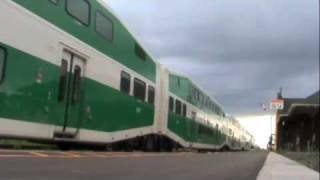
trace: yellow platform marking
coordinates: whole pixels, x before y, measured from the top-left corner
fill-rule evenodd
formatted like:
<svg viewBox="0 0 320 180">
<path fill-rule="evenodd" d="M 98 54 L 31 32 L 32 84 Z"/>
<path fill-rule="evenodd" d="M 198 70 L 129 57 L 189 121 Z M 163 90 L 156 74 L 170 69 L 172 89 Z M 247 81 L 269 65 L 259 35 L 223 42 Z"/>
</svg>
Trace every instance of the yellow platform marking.
<svg viewBox="0 0 320 180">
<path fill-rule="evenodd" d="M 49 155 L 38 152 L 29 152 L 30 154 L 40 157 L 49 157 Z"/>
<path fill-rule="evenodd" d="M 32 155 L 0 155 L 0 158 L 15 158 L 28 157 L 35 157 Z"/>
<path fill-rule="evenodd" d="M 66 152 L 65 155 L 69 157 L 76 158 L 83 157 L 85 157 L 81 155 L 74 152 Z"/>
<path fill-rule="evenodd" d="M 1 150 L 0 152 L 0 158 L 16 158 L 31 157 L 38 158 L 36 157 L 45 158 L 131 158 L 152 157 L 166 157 L 175 156 L 186 157 L 186 155 L 190 155 L 190 153 L 153 153 L 135 152 L 131 153 L 121 152 L 79 152 L 71 151 L 73 152 L 49 151 L 48 152 L 42 151 L 5 151 L 7 152 L 16 153 L 14 154 L 5 154 L 1 155 Z M 28 153 L 26 154 L 20 154 L 22 153 Z"/>
</svg>

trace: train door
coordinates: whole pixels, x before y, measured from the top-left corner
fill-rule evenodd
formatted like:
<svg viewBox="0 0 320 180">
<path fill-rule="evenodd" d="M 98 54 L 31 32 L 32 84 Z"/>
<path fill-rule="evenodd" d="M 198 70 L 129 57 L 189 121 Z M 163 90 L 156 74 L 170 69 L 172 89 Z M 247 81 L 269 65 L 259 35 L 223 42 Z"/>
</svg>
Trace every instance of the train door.
<svg viewBox="0 0 320 180">
<path fill-rule="evenodd" d="M 83 86 L 84 82 L 83 81 L 85 73 L 84 74 L 86 60 L 74 53 L 64 50 L 63 55 L 61 61 L 61 72 L 59 82 L 59 88 L 58 99 L 59 103 L 63 106 L 63 125 L 62 132 L 60 132 L 60 136 L 64 138 L 74 138 L 79 130 L 81 124 L 81 120 L 83 109 L 83 99 L 84 95 Z"/>
</svg>

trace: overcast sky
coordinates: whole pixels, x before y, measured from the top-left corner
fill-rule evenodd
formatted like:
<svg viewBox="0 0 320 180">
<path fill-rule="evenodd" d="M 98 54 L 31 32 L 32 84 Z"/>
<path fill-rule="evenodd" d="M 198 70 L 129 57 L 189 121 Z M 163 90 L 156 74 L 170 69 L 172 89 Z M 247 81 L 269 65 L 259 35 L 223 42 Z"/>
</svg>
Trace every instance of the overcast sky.
<svg viewBox="0 0 320 180">
<path fill-rule="evenodd" d="M 171 69 L 188 75 L 212 96 L 216 98 L 223 106 L 226 112 L 238 116 L 248 116 L 261 113 L 260 103 L 268 103 L 275 97 L 279 87 L 283 87 L 284 96 L 295 97 L 305 97 L 319 89 L 319 23 L 318 0 L 203 0 L 199 1 L 191 0 L 105 0 L 124 22 L 142 44 L 157 60 Z"/>
</svg>

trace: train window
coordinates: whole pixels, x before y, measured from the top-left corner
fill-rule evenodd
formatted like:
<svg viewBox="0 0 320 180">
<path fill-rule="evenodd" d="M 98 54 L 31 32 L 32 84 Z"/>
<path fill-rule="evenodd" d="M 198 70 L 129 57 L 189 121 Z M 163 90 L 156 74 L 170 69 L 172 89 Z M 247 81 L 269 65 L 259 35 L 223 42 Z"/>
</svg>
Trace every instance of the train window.
<svg viewBox="0 0 320 180">
<path fill-rule="evenodd" d="M 187 108 L 186 104 L 183 104 L 183 116 L 186 117 L 187 109 Z"/>
<path fill-rule="evenodd" d="M 171 97 L 169 97 L 169 112 L 174 112 L 174 99 Z"/>
<path fill-rule="evenodd" d="M 78 1 L 72 0 L 67 0 L 66 3 L 66 9 L 68 13 L 69 14 L 73 17 L 80 22 L 85 25 L 89 25 L 90 19 L 90 5 L 88 1 L 86 0 L 76 0 Z"/>
<path fill-rule="evenodd" d="M 180 101 L 176 99 L 176 100 L 175 104 L 176 102 L 175 106 L 175 110 L 176 114 L 181 115 L 181 102 Z"/>
<path fill-rule="evenodd" d="M 198 133 L 201 134 L 202 134 L 202 125 L 200 124 L 198 129 Z"/>
<path fill-rule="evenodd" d="M 148 102 L 152 104 L 154 104 L 155 95 L 155 91 L 154 87 L 150 86 L 148 86 Z"/>
<path fill-rule="evenodd" d="M 4 78 L 5 66 L 6 53 L 4 49 L 0 47 L 0 83 L 2 82 Z"/>
<path fill-rule="evenodd" d="M 96 29 L 97 33 L 101 35 L 104 38 L 109 41 L 112 41 L 113 39 L 113 24 L 111 20 L 106 16 L 99 12 L 97 12 L 96 15 Z"/>
<path fill-rule="evenodd" d="M 221 114 L 221 110 L 220 107 L 218 107 L 217 112 L 217 113 L 220 117 Z"/>
<path fill-rule="evenodd" d="M 135 78 L 134 81 L 134 93 L 133 91 L 134 97 L 135 97 L 143 101 L 145 100 L 146 92 L 146 83 L 141 80 L 137 78 Z"/>
<path fill-rule="evenodd" d="M 215 114 L 217 114 L 217 107 L 214 103 L 214 108 L 213 109 Z"/>
<path fill-rule="evenodd" d="M 62 60 L 61 66 L 60 68 L 59 89 L 58 100 L 59 102 L 63 102 L 65 98 L 66 88 L 67 79 L 68 67 L 68 62 L 66 60 Z"/>
<path fill-rule="evenodd" d="M 73 80 L 72 97 L 72 104 L 74 104 L 78 102 L 79 102 L 80 98 L 81 88 L 81 71 L 82 71 L 80 66 L 76 65 L 74 71 Z"/>
<path fill-rule="evenodd" d="M 219 126 L 220 125 L 216 124 L 216 133 L 218 136 L 219 132 Z"/>
<path fill-rule="evenodd" d="M 130 86 L 131 78 L 130 74 L 127 73 L 123 71 L 121 73 L 120 87 L 120 91 L 121 91 L 127 94 L 130 94 Z"/>
<path fill-rule="evenodd" d="M 192 112 L 191 117 L 192 120 L 196 120 L 197 113 L 196 112 Z"/>
<path fill-rule="evenodd" d="M 58 4 L 59 2 L 59 0 L 48 0 L 54 4 Z"/>
<path fill-rule="evenodd" d="M 146 60 L 146 54 L 144 50 L 143 50 L 139 44 L 135 43 L 135 52 L 136 56 L 142 59 L 142 60 Z"/>
</svg>

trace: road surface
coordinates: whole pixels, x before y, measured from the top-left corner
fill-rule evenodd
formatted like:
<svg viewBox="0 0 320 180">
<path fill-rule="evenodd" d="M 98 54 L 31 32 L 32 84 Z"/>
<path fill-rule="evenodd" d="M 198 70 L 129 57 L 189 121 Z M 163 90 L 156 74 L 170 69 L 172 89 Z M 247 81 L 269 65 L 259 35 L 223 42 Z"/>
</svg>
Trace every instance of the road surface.
<svg viewBox="0 0 320 180">
<path fill-rule="evenodd" d="M 66 180 L 83 180 L 87 179 L 94 180 L 100 180 L 104 179 L 113 180 L 255 180 L 267 156 L 267 152 L 226 152 L 204 153 L 192 153 L 188 152 L 172 153 L 150 153 L 134 152 L 130 153 L 118 152 L 65 152 L 25 151 L 0 151 L 0 179 L 7 180 Z"/>
</svg>

